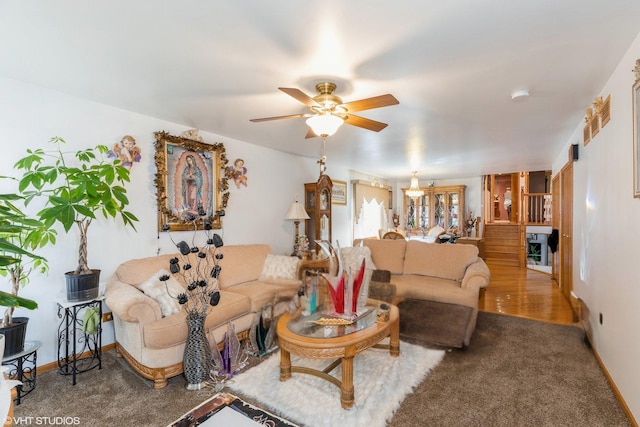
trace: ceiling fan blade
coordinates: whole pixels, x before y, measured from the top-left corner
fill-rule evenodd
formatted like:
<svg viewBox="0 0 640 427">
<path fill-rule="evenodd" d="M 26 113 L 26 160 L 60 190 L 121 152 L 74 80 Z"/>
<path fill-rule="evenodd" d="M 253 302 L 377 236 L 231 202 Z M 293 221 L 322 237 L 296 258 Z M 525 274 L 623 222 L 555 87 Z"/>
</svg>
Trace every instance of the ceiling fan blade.
<svg viewBox="0 0 640 427">
<path fill-rule="evenodd" d="M 376 121 L 355 115 L 349 114 L 345 120 L 345 123 L 351 125 L 378 132 L 388 126 L 388 124 Z"/>
<path fill-rule="evenodd" d="M 305 139 L 307 139 L 317 137 L 317 136 L 313 131 L 310 127 L 305 137 Z"/>
<path fill-rule="evenodd" d="M 296 114 L 292 115 L 280 116 L 270 117 L 264 118 L 250 119 L 251 122 L 260 122 L 274 120 L 286 119 L 293 118 L 298 118 L 307 117 L 310 115 L 308 114 Z"/>
<path fill-rule="evenodd" d="M 279 87 L 281 88 L 277 88 L 302 103 L 309 107 L 318 106 L 320 105 L 314 99 L 310 97 L 300 90 L 296 88 L 285 88 Z"/>
<path fill-rule="evenodd" d="M 388 94 L 378 96 L 354 101 L 342 104 L 346 108 L 348 112 L 360 111 L 377 108 L 393 105 L 399 104 L 399 102 L 392 94 Z"/>
</svg>

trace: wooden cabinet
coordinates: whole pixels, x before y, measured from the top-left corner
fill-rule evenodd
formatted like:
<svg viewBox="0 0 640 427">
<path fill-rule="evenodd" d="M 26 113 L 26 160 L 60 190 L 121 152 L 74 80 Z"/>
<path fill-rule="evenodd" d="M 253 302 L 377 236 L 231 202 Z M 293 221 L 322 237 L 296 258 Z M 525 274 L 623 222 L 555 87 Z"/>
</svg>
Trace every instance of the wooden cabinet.
<svg viewBox="0 0 640 427">
<path fill-rule="evenodd" d="M 312 251 L 317 249 L 315 242 L 317 240 L 326 240 L 331 241 L 331 204 L 332 182 L 329 176 L 322 174 L 316 183 L 304 183 L 305 193 L 305 209 L 310 218 L 305 223 L 305 229 L 307 237 L 309 241 L 309 247 Z"/>
<path fill-rule="evenodd" d="M 404 200 L 405 223 L 407 230 L 416 229 L 428 229 L 435 226 L 439 226 L 447 230 L 453 227 L 463 229 L 465 203 L 464 202 L 466 185 L 459 185 L 457 186 L 435 187 L 423 187 L 424 195 L 416 199 L 413 199 L 406 196 L 406 189 L 402 189 L 405 193 Z"/>
<path fill-rule="evenodd" d="M 478 256 L 486 261 L 485 248 L 485 242 L 484 238 L 472 237 L 460 237 L 455 240 L 456 244 L 469 244 L 478 247 L 478 252 L 479 250 Z"/>
</svg>

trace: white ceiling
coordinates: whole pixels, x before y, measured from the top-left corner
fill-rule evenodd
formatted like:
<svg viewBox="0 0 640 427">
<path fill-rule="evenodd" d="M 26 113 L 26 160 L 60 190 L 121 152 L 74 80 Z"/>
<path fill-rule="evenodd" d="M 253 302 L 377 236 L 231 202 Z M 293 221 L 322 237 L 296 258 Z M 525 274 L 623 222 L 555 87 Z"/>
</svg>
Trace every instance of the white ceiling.
<svg viewBox="0 0 640 427">
<path fill-rule="evenodd" d="M 76 0 L 0 0 L 0 75 L 40 85 L 135 112 L 298 155 L 320 158 L 321 139 L 304 139 L 307 129 L 303 118 L 250 124 L 249 119 L 307 112 L 308 108 L 276 88 L 295 87 L 314 97 L 314 83 L 328 78 L 339 85 L 335 93 L 347 102 L 391 92 L 401 104 L 362 112 L 358 115 L 390 124 L 379 133 L 345 125 L 326 141 L 329 174 L 334 163 L 362 172 L 389 178 L 408 179 L 412 170 L 418 170 L 421 179 L 469 177 L 490 173 L 548 169 L 640 30 L 640 1 L 636 0 L 458 0 L 376 1 L 215 0 L 159 1 L 112 0 L 103 2 Z M 525 102 L 512 102 L 511 92 L 526 87 L 531 95 Z"/>
</svg>

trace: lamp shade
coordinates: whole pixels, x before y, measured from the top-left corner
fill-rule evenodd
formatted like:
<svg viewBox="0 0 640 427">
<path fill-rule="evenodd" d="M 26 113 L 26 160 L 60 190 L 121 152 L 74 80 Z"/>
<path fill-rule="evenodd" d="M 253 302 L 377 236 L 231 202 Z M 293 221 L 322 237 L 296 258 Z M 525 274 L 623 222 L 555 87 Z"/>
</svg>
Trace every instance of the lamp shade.
<svg viewBox="0 0 640 427">
<path fill-rule="evenodd" d="M 285 220 L 294 220 L 296 221 L 310 219 L 302 205 L 296 200 L 296 201 L 291 204 L 285 217 Z"/>
<path fill-rule="evenodd" d="M 344 122 L 344 120 L 338 116 L 332 115 L 329 111 L 321 114 L 311 117 L 306 120 L 306 124 L 310 127 L 315 134 L 322 137 L 327 137 L 333 135 Z"/>
<path fill-rule="evenodd" d="M 420 197 L 424 195 L 424 191 L 420 189 L 419 185 L 419 181 L 417 175 L 417 171 L 414 171 L 410 183 L 410 188 L 406 191 L 406 195 L 411 198 L 416 198 Z"/>
</svg>

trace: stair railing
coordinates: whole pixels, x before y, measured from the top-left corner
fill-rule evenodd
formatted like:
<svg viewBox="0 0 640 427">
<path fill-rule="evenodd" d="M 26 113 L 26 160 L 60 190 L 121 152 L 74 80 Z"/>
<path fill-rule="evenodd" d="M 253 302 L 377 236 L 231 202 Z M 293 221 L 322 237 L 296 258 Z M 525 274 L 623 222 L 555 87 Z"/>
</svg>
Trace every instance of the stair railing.
<svg viewBox="0 0 640 427">
<path fill-rule="evenodd" d="M 551 225 L 552 219 L 552 197 L 551 193 L 524 193 L 523 196 L 522 223 L 529 225 Z"/>
</svg>

